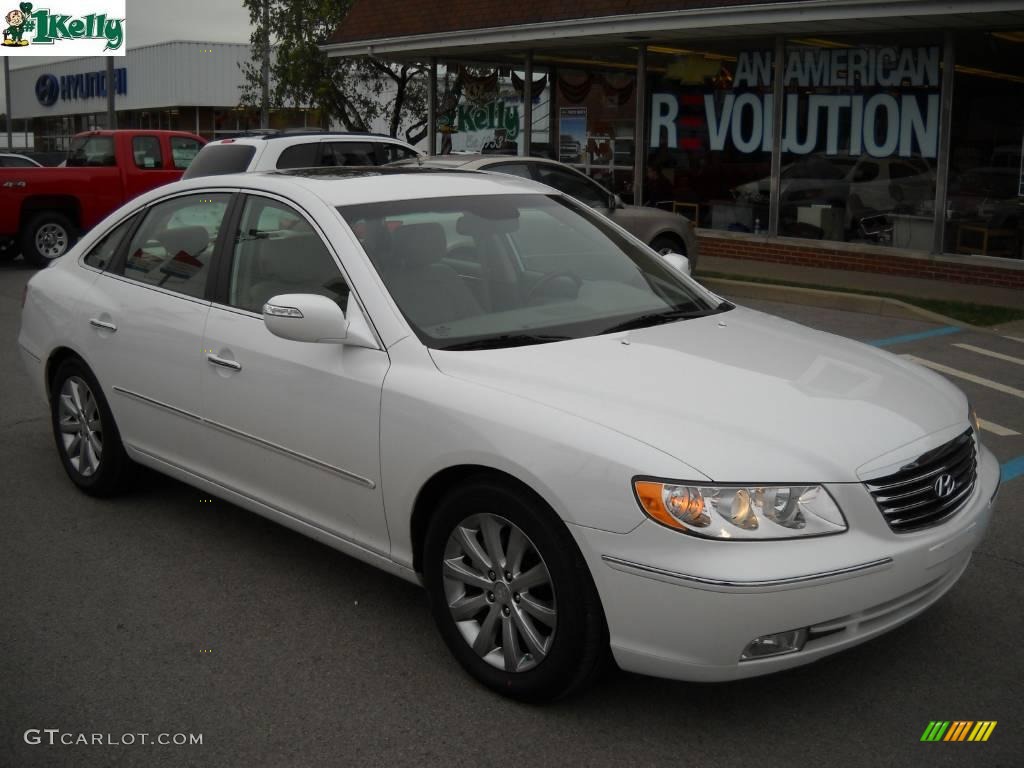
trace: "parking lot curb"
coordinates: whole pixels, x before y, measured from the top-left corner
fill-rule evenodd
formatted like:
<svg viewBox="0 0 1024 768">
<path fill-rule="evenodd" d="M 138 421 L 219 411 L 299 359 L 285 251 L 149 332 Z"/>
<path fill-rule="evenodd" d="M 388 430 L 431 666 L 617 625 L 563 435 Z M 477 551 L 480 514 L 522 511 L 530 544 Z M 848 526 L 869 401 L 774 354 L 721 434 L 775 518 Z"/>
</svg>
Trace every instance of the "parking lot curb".
<svg viewBox="0 0 1024 768">
<path fill-rule="evenodd" d="M 717 278 L 702 278 L 698 276 L 700 282 L 713 290 L 734 298 L 749 298 L 821 307 L 894 318 L 920 320 L 984 331 L 989 329 L 972 326 L 963 322 L 896 299 L 853 293 Z"/>
</svg>

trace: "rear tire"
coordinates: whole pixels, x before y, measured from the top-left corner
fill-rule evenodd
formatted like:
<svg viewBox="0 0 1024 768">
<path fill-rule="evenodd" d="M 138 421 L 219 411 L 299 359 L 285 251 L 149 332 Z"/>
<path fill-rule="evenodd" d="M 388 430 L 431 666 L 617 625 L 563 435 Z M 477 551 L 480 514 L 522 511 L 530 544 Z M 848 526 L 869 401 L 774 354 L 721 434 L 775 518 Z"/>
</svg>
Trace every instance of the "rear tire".
<svg viewBox="0 0 1024 768">
<path fill-rule="evenodd" d="M 72 221 L 66 215 L 53 211 L 44 211 L 30 218 L 21 236 L 21 251 L 28 262 L 35 267 L 44 268 L 55 259 L 65 254 L 72 246 L 77 237 L 77 231 Z"/>
<path fill-rule="evenodd" d="M 57 449 L 69 478 L 85 493 L 96 496 L 112 495 L 122 488 L 128 466 L 130 462 L 124 450 L 116 424 L 99 384 L 90 370 L 82 361 L 72 358 L 60 364 L 52 380 L 51 393 L 51 421 Z"/>
<path fill-rule="evenodd" d="M 428 530 L 424 546 L 423 573 L 434 617 L 446 645 L 467 672 L 484 685 L 505 696 L 529 702 L 547 702 L 564 696 L 590 682 L 609 655 L 607 630 L 599 598 L 588 569 L 570 533 L 550 508 L 524 489 L 489 476 L 479 476 L 448 493 L 439 504 Z"/>
</svg>

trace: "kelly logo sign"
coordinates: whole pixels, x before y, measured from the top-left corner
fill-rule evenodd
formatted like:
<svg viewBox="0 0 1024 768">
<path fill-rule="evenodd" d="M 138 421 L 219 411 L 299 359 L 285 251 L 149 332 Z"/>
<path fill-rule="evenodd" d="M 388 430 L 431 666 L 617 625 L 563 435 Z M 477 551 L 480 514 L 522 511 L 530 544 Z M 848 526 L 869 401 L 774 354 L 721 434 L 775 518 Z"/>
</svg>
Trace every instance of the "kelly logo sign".
<svg viewBox="0 0 1024 768">
<path fill-rule="evenodd" d="M 10 56 L 85 56 L 90 55 L 125 56 L 125 0 L 56 0 L 38 8 L 30 2 L 21 2 L 18 6 L 3 10 L 5 2 L 14 7 L 12 0 L 0 0 L 0 29 L 3 37 L 0 54 Z"/>
<path fill-rule="evenodd" d="M 790 50 L 786 58 L 784 72 L 784 121 L 781 152 L 802 155 L 818 152 L 833 156 L 841 151 L 878 157 L 919 155 L 928 158 L 937 157 L 939 122 L 940 55 L 937 47 L 897 48 L 870 48 Z M 702 98 L 708 150 L 721 151 L 730 146 L 743 154 L 772 150 L 773 104 L 772 92 L 773 52 L 742 52 L 738 56 L 731 88 L 704 93 Z M 680 109 L 679 98 L 673 93 L 656 92 L 652 95 L 651 146 L 656 148 L 665 136 L 670 147 L 680 146 L 677 131 Z M 683 125 L 693 126 L 694 117 L 683 118 Z"/>
</svg>

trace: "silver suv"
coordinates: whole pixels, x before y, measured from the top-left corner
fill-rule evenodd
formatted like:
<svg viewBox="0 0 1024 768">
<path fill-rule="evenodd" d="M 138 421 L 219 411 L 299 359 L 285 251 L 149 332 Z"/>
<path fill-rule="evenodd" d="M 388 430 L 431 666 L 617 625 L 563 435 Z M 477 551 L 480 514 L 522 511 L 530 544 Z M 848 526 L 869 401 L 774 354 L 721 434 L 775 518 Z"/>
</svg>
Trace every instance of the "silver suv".
<svg viewBox="0 0 1024 768">
<path fill-rule="evenodd" d="M 285 131 L 264 133 L 211 141 L 202 148 L 190 165 L 183 178 L 192 178 L 233 173 L 330 166 L 374 166 L 398 161 L 418 158 L 420 153 L 408 143 L 385 135 L 365 133 Z"/>
</svg>

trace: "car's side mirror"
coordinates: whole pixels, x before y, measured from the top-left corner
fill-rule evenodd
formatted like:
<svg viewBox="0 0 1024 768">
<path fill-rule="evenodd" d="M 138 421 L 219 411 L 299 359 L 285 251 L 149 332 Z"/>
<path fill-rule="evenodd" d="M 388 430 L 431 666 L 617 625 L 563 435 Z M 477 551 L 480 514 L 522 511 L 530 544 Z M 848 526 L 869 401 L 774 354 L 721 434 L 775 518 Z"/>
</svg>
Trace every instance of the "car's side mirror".
<svg viewBox="0 0 1024 768">
<path fill-rule="evenodd" d="M 623 209 L 625 206 L 621 198 L 618 194 L 611 194 L 609 202 L 609 209 L 614 210 Z"/>
<path fill-rule="evenodd" d="M 355 301 L 349 297 L 349 318 L 336 302 L 325 296 L 314 294 L 281 294 L 273 297 L 266 302 L 263 309 L 264 324 L 270 332 L 279 337 L 290 340 L 311 343 L 331 343 L 372 348 L 376 349 L 378 346 Z"/>
<path fill-rule="evenodd" d="M 662 254 L 662 258 L 673 268 L 686 275 L 691 275 L 690 263 L 688 258 L 682 254 L 674 253 Z"/>
</svg>

